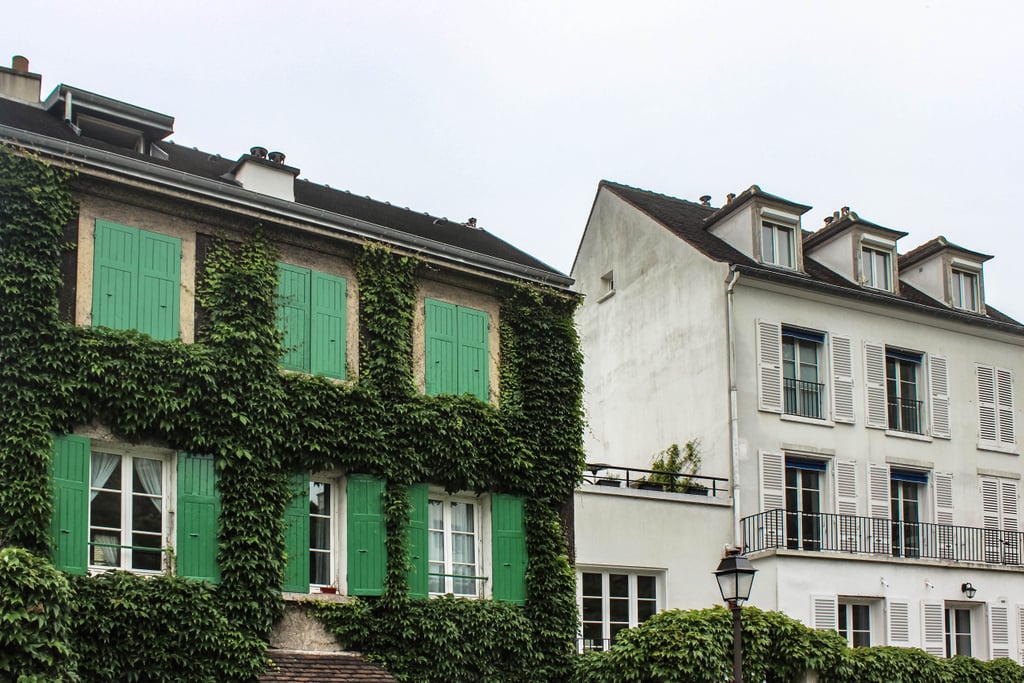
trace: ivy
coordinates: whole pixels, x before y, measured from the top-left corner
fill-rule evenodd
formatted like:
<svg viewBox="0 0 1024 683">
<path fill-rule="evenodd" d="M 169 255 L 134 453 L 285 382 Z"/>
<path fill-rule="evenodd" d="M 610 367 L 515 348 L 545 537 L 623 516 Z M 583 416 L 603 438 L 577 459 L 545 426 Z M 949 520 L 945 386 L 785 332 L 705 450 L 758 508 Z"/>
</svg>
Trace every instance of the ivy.
<svg viewBox="0 0 1024 683">
<path fill-rule="evenodd" d="M 413 379 L 413 329 L 422 261 L 368 242 L 355 258 L 359 303 L 359 362 L 348 383 L 280 371 L 281 337 L 276 328 L 277 255 L 256 224 L 245 242 L 215 242 L 196 293 L 205 317 L 194 344 L 156 340 L 132 330 L 74 327 L 57 321 L 62 227 L 74 214 L 69 175 L 21 152 L 3 149 L 0 156 L 0 395 L 6 407 L 0 419 L 0 529 L 8 530 L 3 542 L 47 554 L 52 506 L 48 471 L 52 433 L 67 433 L 82 425 L 101 425 L 127 442 L 158 442 L 176 450 L 214 455 L 221 498 L 218 561 L 223 581 L 216 587 L 175 577 L 144 578 L 120 572 L 72 579 L 68 609 L 57 615 L 47 642 L 59 653 L 64 637 L 71 652 L 64 663 L 85 681 L 250 680 L 264 668 L 265 640 L 282 607 L 280 589 L 285 564 L 283 517 L 292 472 L 334 469 L 383 477 L 388 558 L 383 597 L 315 609 L 337 635 L 388 665 L 399 679 L 421 681 L 564 681 L 571 673 L 577 624 L 574 578 L 556 511 L 569 500 L 582 471 L 581 358 L 572 319 L 577 300 L 565 293 L 525 285 L 501 284 L 500 406 L 463 396 L 423 396 Z M 454 491 L 506 493 L 527 496 L 527 606 L 452 599 L 417 601 L 407 598 L 409 486 L 424 481 Z"/>
</svg>

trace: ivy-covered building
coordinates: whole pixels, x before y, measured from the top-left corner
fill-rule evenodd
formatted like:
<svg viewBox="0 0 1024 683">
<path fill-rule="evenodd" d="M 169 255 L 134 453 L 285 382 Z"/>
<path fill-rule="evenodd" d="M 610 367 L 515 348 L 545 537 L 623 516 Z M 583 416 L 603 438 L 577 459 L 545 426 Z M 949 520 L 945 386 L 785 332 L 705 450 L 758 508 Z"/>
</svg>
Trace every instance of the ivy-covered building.
<svg viewBox="0 0 1024 683">
<path fill-rule="evenodd" d="M 400 681 L 564 681 L 571 665 L 577 621 L 567 530 L 561 520 L 582 468 L 581 358 L 572 319 L 577 300 L 569 278 L 476 225 L 436 217 L 303 180 L 282 154 L 259 146 L 231 159 L 172 143 L 173 117 L 63 84 L 41 99 L 40 77 L 17 57 L 0 75 L 0 388 L 5 408 L 0 417 L 0 541 L 50 560 L 63 609 L 45 610 L 57 658 L 37 657 L 24 642 L 18 664 L 59 680 L 76 670 L 82 680 L 253 680 L 275 659 L 302 668 L 302 651 L 356 651 L 382 664 Z"/>
</svg>

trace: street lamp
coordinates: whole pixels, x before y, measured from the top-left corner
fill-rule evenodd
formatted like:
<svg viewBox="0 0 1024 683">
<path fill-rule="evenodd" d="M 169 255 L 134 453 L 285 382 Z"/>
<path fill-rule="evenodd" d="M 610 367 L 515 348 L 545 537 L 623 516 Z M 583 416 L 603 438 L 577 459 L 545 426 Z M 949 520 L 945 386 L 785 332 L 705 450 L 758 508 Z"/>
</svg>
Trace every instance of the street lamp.
<svg viewBox="0 0 1024 683">
<path fill-rule="evenodd" d="M 756 570 L 738 548 L 728 549 L 714 573 L 718 582 L 722 597 L 733 613 L 733 659 L 734 683 L 742 683 L 742 637 L 740 603 L 748 600 Z"/>
</svg>

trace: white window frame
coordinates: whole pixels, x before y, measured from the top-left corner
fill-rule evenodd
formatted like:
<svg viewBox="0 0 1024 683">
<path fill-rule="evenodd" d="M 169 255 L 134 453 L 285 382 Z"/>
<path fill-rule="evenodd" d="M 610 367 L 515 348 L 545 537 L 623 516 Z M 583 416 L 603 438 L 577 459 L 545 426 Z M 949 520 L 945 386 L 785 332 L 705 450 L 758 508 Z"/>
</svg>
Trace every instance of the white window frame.
<svg viewBox="0 0 1024 683">
<path fill-rule="evenodd" d="M 783 415 L 818 421 L 828 421 L 830 414 L 830 382 L 826 381 L 830 377 L 831 360 L 827 351 L 829 335 L 824 332 L 805 330 L 792 326 L 783 324 L 781 328 L 781 366 L 783 390 Z M 818 388 L 818 416 L 800 415 L 800 388 L 796 388 L 796 412 L 789 412 L 786 408 L 786 379 L 799 380 L 799 348 L 812 344 L 815 346 L 815 363 Z M 787 337 L 793 340 L 794 354 L 793 364 L 795 378 L 786 378 L 786 353 Z M 808 336 L 812 334 L 821 336 L 820 341 L 811 341 L 800 336 L 801 332 Z"/>
<path fill-rule="evenodd" d="M 341 547 L 340 538 L 344 520 L 342 516 L 343 504 L 341 498 L 345 487 L 341 485 L 341 478 L 325 475 L 317 475 L 310 478 L 310 501 L 312 501 L 314 485 L 326 485 L 330 487 L 327 515 L 313 515 L 311 510 L 308 515 L 311 530 L 313 518 L 317 517 L 328 520 L 328 542 L 329 546 L 326 550 L 320 549 L 314 549 L 312 531 L 310 535 L 309 544 L 310 592 L 322 586 L 339 586 L 339 571 L 341 564 Z M 328 554 L 328 583 L 313 582 L 313 559 L 315 554 Z"/>
<path fill-rule="evenodd" d="M 489 544 L 489 539 L 485 539 L 485 526 L 490 520 L 488 511 L 490 506 L 484 498 L 470 494 L 448 494 L 440 490 L 431 489 L 428 493 L 428 510 L 427 515 L 428 537 L 428 555 L 432 544 L 432 534 L 440 532 L 443 536 L 443 577 L 437 577 L 431 566 L 437 562 L 428 556 L 428 590 L 430 596 L 439 596 L 451 593 L 458 597 L 473 598 L 485 598 L 489 580 L 487 569 L 490 565 L 490 557 L 485 555 L 484 550 Z M 454 567 L 452 550 L 451 503 L 465 503 L 473 506 L 474 565 L 475 593 L 454 593 Z M 430 520 L 430 502 L 441 502 L 443 529 L 433 529 Z M 442 578 L 443 591 L 429 590 L 434 578 Z"/>
<path fill-rule="evenodd" d="M 762 218 L 760 234 L 761 254 L 762 263 L 792 270 L 799 270 L 797 239 L 800 235 L 798 226 L 774 219 Z M 789 263 L 782 263 L 780 257 L 778 234 L 779 230 L 786 230 L 790 235 L 789 247 L 788 251 Z M 769 258 L 769 251 L 766 247 L 765 232 L 770 230 L 770 251 L 772 258 Z"/>
<path fill-rule="evenodd" d="M 173 516 L 170 510 L 175 503 L 176 454 L 172 451 L 143 447 L 131 447 L 121 444 L 92 440 L 90 449 L 89 498 L 87 527 L 88 569 L 92 573 L 120 570 L 141 574 L 157 575 L 168 571 L 170 560 L 167 550 L 172 544 L 173 532 Z M 133 459 L 155 460 L 161 462 L 161 524 L 159 552 L 160 558 L 160 569 L 149 569 L 133 568 L 134 554 L 132 543 L 133 490 Z M 117 564 L 95 561 L 103 556 L 103 546 L 95 545 L 93 539 L 93 493 L 113 492 L 113 489 L 105 489 L 94 486 L 92 480 L 93 460 L 99 454 L 111 455 L 120 458 L 121 472 L 120 489 L 116 491 L 120 497 L 120 527 L 117 538 L 120 551 Z M 115 531 L 109 527 L 98 527 L 100 531 Z M 142 493 L 146 498 L 151 494 Z"/>
<path fill-rule="evenodd" d="M 980 273 L 974 270 L 956 266 L 952 266 L 950 276 L 950 305 L 957 309 L 976 313 L 981 311 L 981 299 L 980 288 L 981 280 Z M 969 279 L 973 281 L 973 294 L 971 301 L 965 302 L 965 296 L 964 282 Z"/>
<path fill-rule="evenodd" d="M 615 293 L 615 286 L 614 271 L 610 270 L 600 277 L 601 290 L 596 303 L 600 303 L 612 297 Z"/>
<path fill-rule="evenodd" d="M 961 655 L 978 657 L 979 647 L 979 640 L 977 636 L 980 632 L 979 626 L 980 610 L 978 605 L 969 603 L 945 602 L 943 610 L 943 632 L 945 656 L 950 657 Z M 956 642 L 958 635 L 964 635 L 963 632 L 956 632 L 956 613 L 962 610 L 968 613 L 968 624 L 969 630 L 966 634 L 969 638 L 970 652 L 960 652 Z"/>
<path fill-rule="evenodd" d="M 884 644 L 878 641 L 877 635 L 880 631 L 880 624 L 876 622 L 880 617 L 880 602 L 876 600 L 838 596 L 836 630 L 840 635 L 845 637 L 849 647 L 864 647 L 864 645 L 855 645 L 853 622 L 853 607 L 865 607 L 868 611 L 868 642 L 867 647 Z M 840 626 L 842 617 L 845 617 L 847 626 L 845 635 Z"/>
<path fill-rule="evenodd" d="M 890 292 L 894 291 L 895 276 L 893 264 L 894 260 L 894 250 L 890 247 L 872 242 L 864 241 L 861 245 L 860 260 L 861 284 L 870 288 Z M 881 274 L 877 272 L 875 255 L 884 256 L 885 262 L 885 273 Z M 879 275 L 884 275 L 884 282 L 881 287 L 878 282 Z"/>
<path fill-rule="evenodd" d="M 651 601 L 647 598 L 640 598 L 638 594 L 638 577 L 653 578 L 655 592 L 653 616 L 664 608 L 664 571 L 651 569 L 594 567 L 582 567 L 577 570 L 577 598 L 581 627 L 579 645 L 579 652 L 606 650 L 611 646 L 613 638 L 612 634 L 610 580 L 610 575 L 626 575 L 627 579 L 628 623 L 624 628 L 633 628 L 642 623 L 639 617 L 639 603 Z M 596 599 L 601 598 L 601 621 L 584 621 L 583 602 L 584 598 Z M 592 574 L 601 576 L 601 596 L 583 595 L 583 574 Z M 601 639 L 584 639 L 583 630 L 586 624 L 601 624 Z M 599 640 L 599 642 L 588 644 L 588 640 Z M 615 624 L 626 623 L 616 621 Z"/>
</svg>

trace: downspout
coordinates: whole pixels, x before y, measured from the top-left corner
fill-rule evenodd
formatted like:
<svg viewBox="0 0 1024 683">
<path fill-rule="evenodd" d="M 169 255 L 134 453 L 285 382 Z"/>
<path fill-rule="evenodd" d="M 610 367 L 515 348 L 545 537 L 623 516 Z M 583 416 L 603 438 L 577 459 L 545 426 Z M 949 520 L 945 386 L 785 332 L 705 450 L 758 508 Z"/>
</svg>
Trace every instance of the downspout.
<svg viewBox="0 0 1024 683">
<path fill-rule="evenodd" d="M 740 276 L 740 272 L 732 268 L 729 278 L 726 283 L 726 298 L 729 398 L 729 437 L 731 456 L 731 486 L 733 521 L 733 541 L 735 546 L 742 548 L 742 543 L 740 523 L 741 519 L 740 494 L 741 490 L 739 477 L 740 469 L 739 437 L 738 432 L 738 408 L 735 351 L 733 325 L 733 296 L 734 288 Z"/>
</svg>

